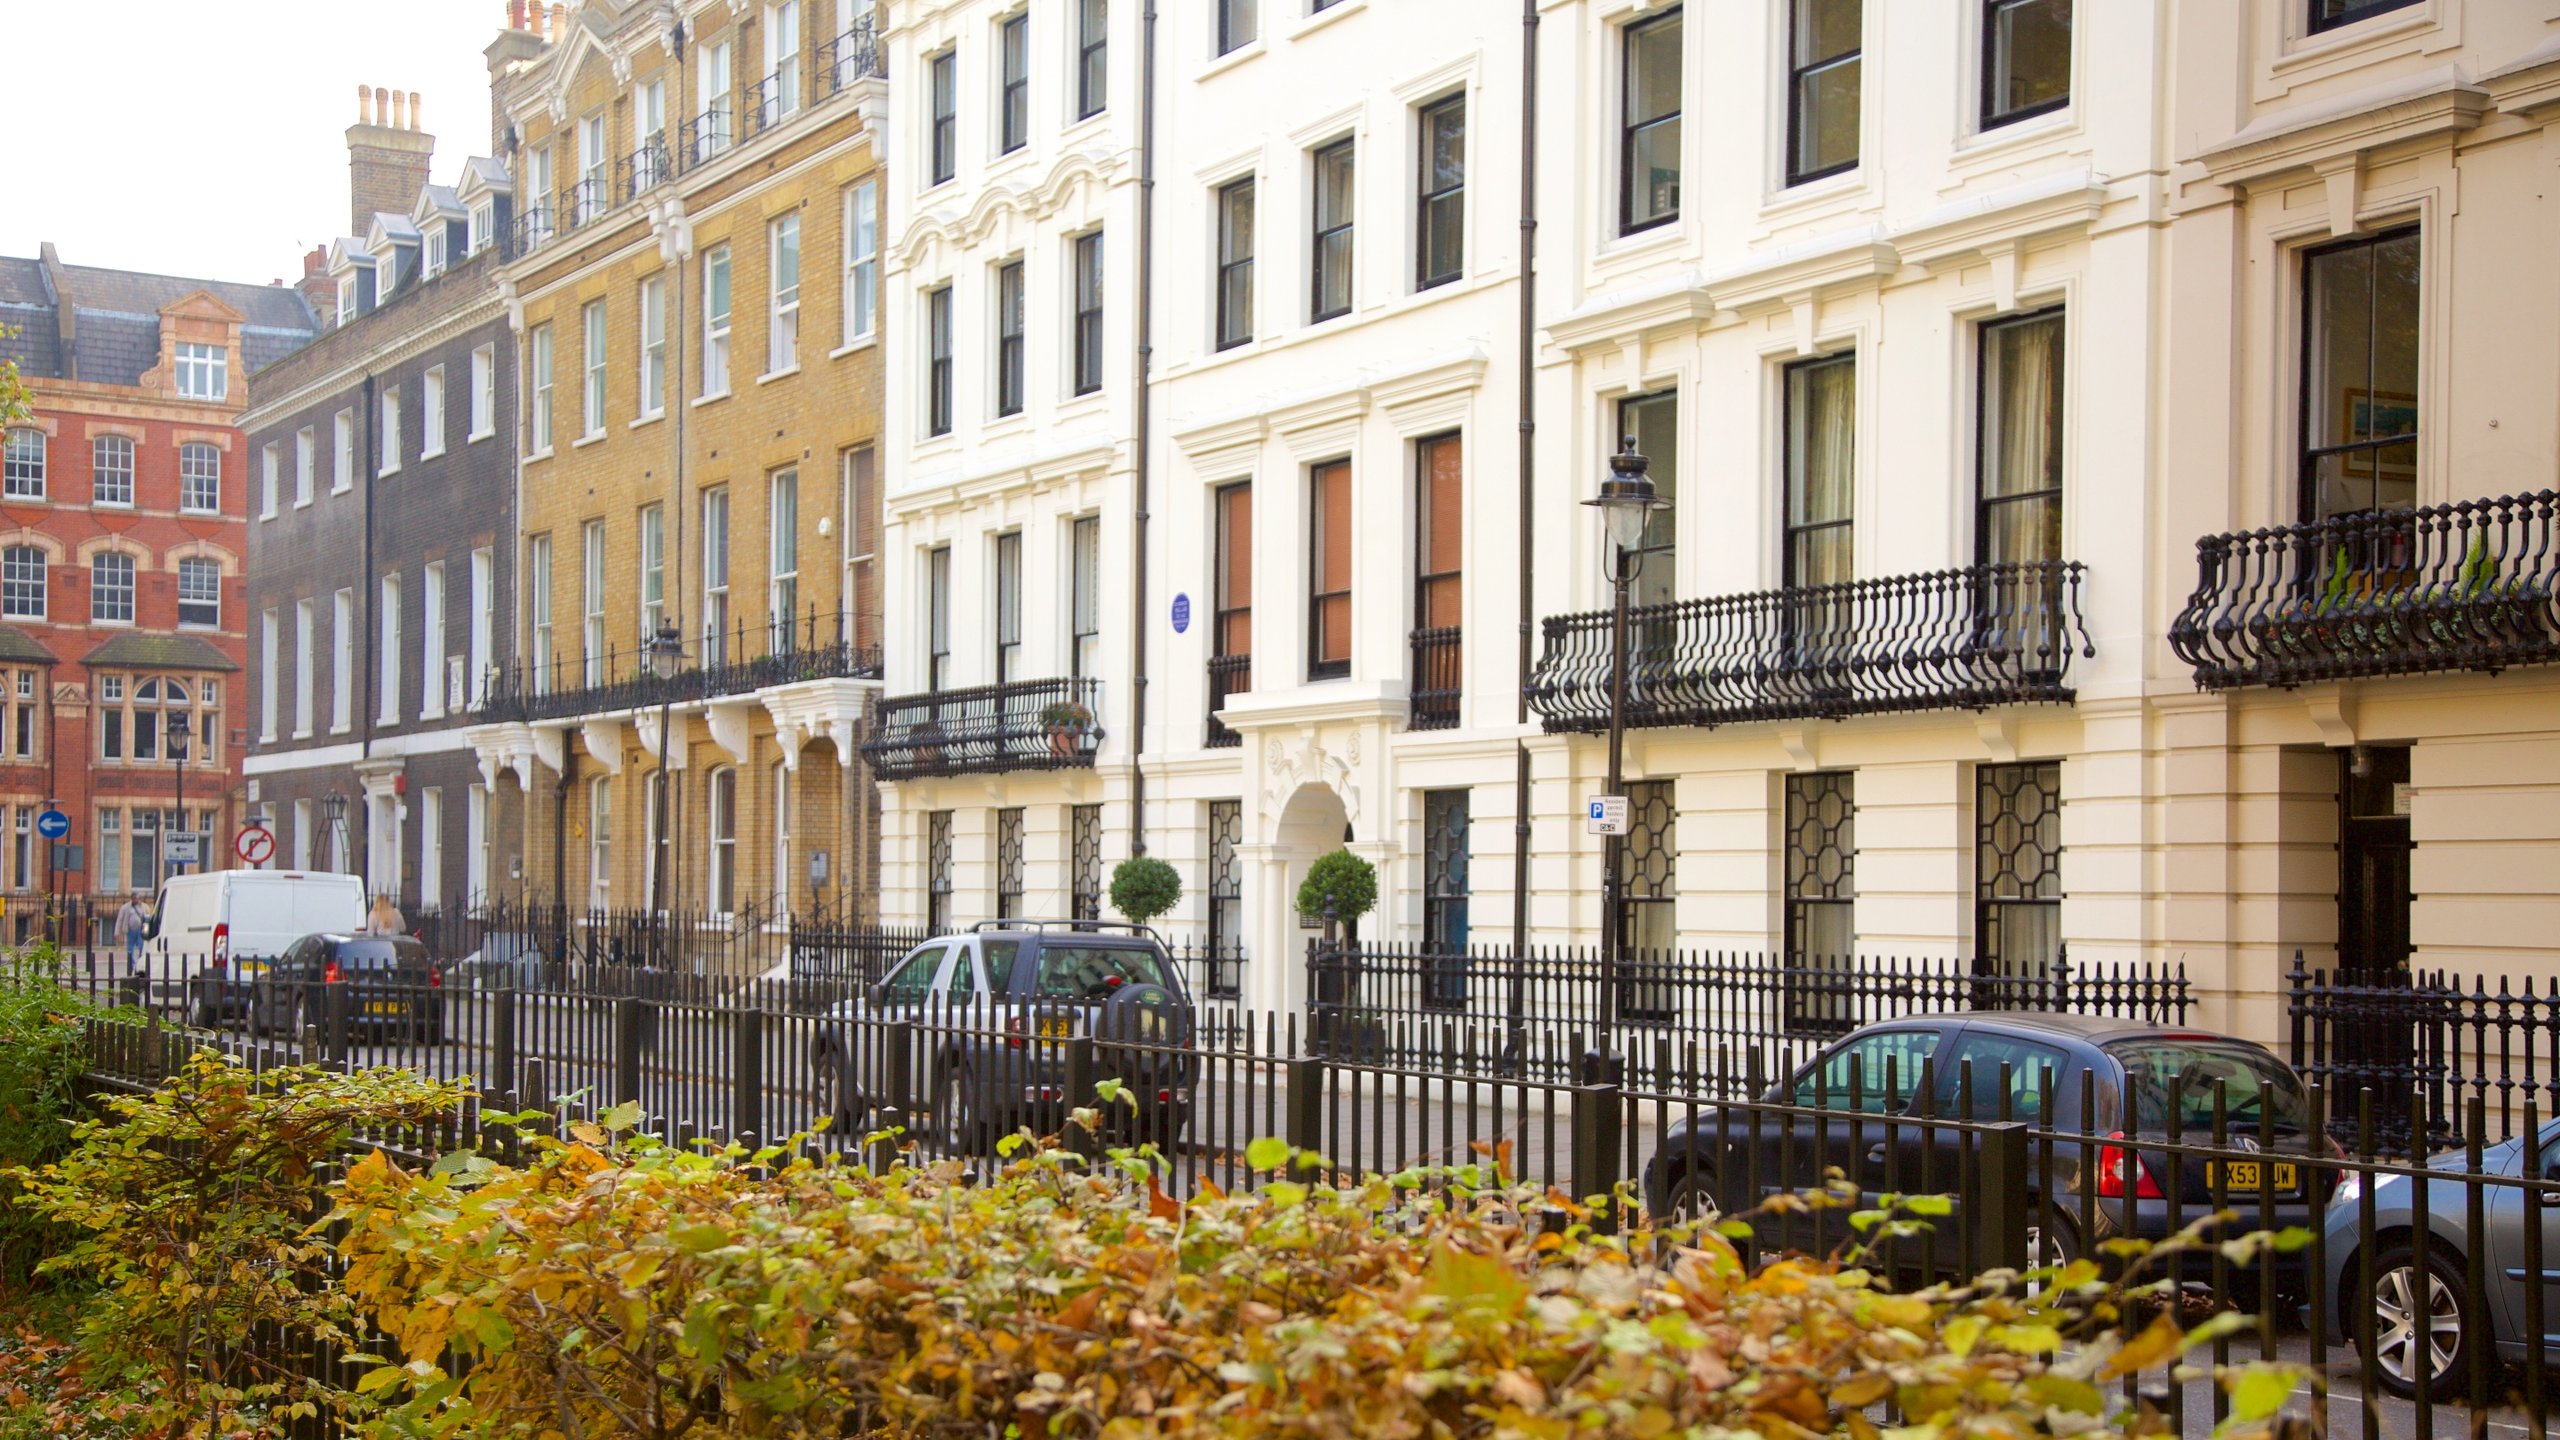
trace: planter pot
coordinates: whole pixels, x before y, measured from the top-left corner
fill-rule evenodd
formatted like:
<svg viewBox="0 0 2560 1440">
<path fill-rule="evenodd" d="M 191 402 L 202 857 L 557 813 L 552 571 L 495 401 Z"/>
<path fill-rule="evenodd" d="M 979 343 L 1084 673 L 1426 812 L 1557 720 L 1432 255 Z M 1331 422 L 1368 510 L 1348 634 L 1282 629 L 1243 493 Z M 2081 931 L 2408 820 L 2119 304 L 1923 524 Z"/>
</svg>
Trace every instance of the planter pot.
<svg viewBox="0 0 2560 1440">
<path fill-rule="evenodd" d="M 1047 730 L 1052 758 L 1071 759 L 1077 756 L 1081 731 L 1065 726 L 1054 726 Z"/>
</svg>

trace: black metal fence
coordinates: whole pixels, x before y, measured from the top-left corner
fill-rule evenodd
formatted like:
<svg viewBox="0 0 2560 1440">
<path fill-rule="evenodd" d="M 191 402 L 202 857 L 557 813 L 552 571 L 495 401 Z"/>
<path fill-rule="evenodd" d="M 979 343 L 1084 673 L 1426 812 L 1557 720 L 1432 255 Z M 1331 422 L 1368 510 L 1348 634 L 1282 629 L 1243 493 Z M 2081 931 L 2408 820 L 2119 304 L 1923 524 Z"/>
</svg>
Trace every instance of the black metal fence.
<svg viewBox="0 0 2560 1440">
<path fill-rule="evenodd" d="M 879 646 L 867 640 L 875 620 L 846 610 L 822 611 L 813 606 L 800 614 L 709 628 L 691 637 L 682 659 L 667 663 L 651 656 L 643 646 L 608 645 L 597 654 L 524 661 L 489 674 L 473 710 L 481 721 L 538 720 L 693 702 L 809 680 L 878 677 L 882 670 Z"/>
<path fill-rule="evenodd" d="M 1102 737 L 1100 681 L 1059 677 L 895 697 L 881 703 L 874 734 L 862 750 L 883 780 L 945 775 L 1091 767 Z"/>
<path fill-rule="evenodd" d="M 2447 970 L 2420 971 L 2392 980 L 2355 980 L 2309 967 L 2298 950 L 2286 976 L 2287 1058 L 2299 1072 L 2343 1094 L 2370 1087 L 2418 1096 L 2415 1108 L 2393 1107 L 2381 1121 L 2381 1145 L 2394 1153 L 2442 1148 L 2476 1138 L 2495 1144 L 2519 1135 L 2528 1102 L 2543 1114 L 2560 1113 L 2560 983 L 2466 976 Z M 2470 1137 L 2464 1128 L 2474 1114 L 2491 1128 L 2486 1136 Z"/>
<path fill-rule="evenodd" d="M 1463 1052 L 1403 1063 L 1324 1055 L 1290 1018 L 1246 1013 L 1154 1030 L 1102 1022 L 1055 1035 L 996 1009 L 824 1015 L 572 988 L 563 992 L 408 992 L 394 1024 L 372 1015 L 381 996 L 339 994 L 308 1023 L 282 1035 L 187 1032 L 135 1011 L 90 1022 L 93 1063 L 106 1084 L 156 1084 L 191 1050 L 214 1046 L 248 1064 L 402 1065 L 470 1080 L 489 1106 L 573 1114 L 634 1101 L 663 1137 L 776 1140 L 826 1122 L 814 1144 L 848 1163 L 938 1159 L 988 1166 L 1000 1133 L 1064 1133 L 1072 1146 L 1148 1143 L 1160 1184 L 1175 1197 L 1258 1185 L 1245 1145 L 1275 1135 L 1328 1162 L 1319 1179 L 1428 1165 L 1500 1164 L 1510 1177 L 1575 1197 L 1623 1193 L 1648 1216 L 1750 1209 L 1763 1194 L 1845 1179 L 1867 1193 L 1946 1196 L 1938 1218 L 1883 1243 L 1873 1267 L 1892 1281 L 2088 1259 L 2118 1267 L 2117 1239 L 2158 1239 L 2205 1220 L 2210 1239 L 2301 1226 L 2310 1237 L 2299 1249 L 2200 1247 L 2144 1271 L 2256 1318 L 2207 1342 L 2182 1378 L 2154 1365 L 2107 1388 L 2109 1405 L 2159 1410 L 2173 1435 L 2230 1412 L 2211 1370 L 2251 1358 L 2309 1360 L 2309 1390 L 2287 1403 L 2329 1425 L 2429 1434 L 2458 1404 L 2477 1418 L 2547 1432 L 2546 1366 L 2521 1337 L 2549 1334 L 2548 1287 L 2511 1280 L 2544 1274 L 2545 1219 L 2560 1214 L 2560 1183 L 2479 1141 L 2432 1169 L 2393 1161 L 2377 1147 L 2378 1116 L 2426 1103 L 2419 1094 L 2367 1090 L 2343 1099 L 2315 1081 L 2287 1107 L 2169 1075 L 2115 1094 L 2084 1072 L 1849 1066 L 1775 1098 L 1757 1089 L 1783 1062 L 1757 1051 L 1730 1056 L 1737 1078 L 1718 1099 L 1678 1087 L 1494 1075 Z M 1752 1217 L 1744 1260 L 1837 1250 L 1858 1225 L 1848 1207 Z M 452 1124 L 364 1139 L 418 1154 L 484 1145 L 474 1105 Z M 1107 1128 L 1092 1138 L 1064 1123 L 1107 1080 L 1136 1101 L 1100 1106 Z M 1650 1075 L 1695 1072 L 1659 1034 Z M 2404 1243 L 2414 1217 L 2431 1217 L 2439 1243 L 2423 1256 Z M 2334 1108 L 2359 1142 L 2351 1151 L 2323 1140 Z M 2530 1095 L 2519 1102 L 2526 1127 L 2560 1145 Z M 2511 1227 L 2518 1253 L 2492 1248 Z M 2498 1346 L 2530 1357 L 2510 1368 Z"/>
<path fill-rule="evenodd" d="M 2052 561 L 2000 564 L 1642 606 L 1630 613 L 1625 719 L 1630 726 L 1700 725 L 2067 700 L 2074 696 L 2065 676 L 2072 658 L 2094 654 L 2080 611 L 2081 563 Z M 1612 616 L 1601 611 L 1549 617 L 1542 622 L 1543 651 L 1527 685 L 1529 699 L 1550 732 L 1598 732 L 1608 726 Z"/>
<path fill-rule="evenodd" d="M 1726 1058 L 1755 1051 L 1781 1068 L 1805 1058 L 1839 1035 L 1876 1021 L 1959 1009 L 2016 1009 L 2119 1016 L 2160 1023 L 2184 1023 L 2191 994 L 2183 966 L 2074 964 L 2066 953 L 2040 975 L 1980 975 L 1964 960 L 1857 957 L 1806 966 L 1761 951 L 1637 952 L 1619 958 L 1614 1013 L 1605 1004 L 1610 973 L 1594 949 L 1556 947 L 1520 955 L 1485 948 L 1454 954 L 1426 947 L 1314 941 L 1307 955 L 1310 1037 L 1320 1053 L 1397 1063 L 1447 1063 L 1455 1055 L 1491 1073 L 1567 1079 L 1586 1045 L 1558 1043 L 1565 1031 L 1593 1040 L 1614 1024 L 1615 1045 L 1650 1083 L 1680 1085 L 1695 1093 L 1724 1095 L 1739 1073 Z M 1650 1075 L 1657 1040 L 1688 1067 L 1675 1075 Z"/>
<path fill-rule="evenodd" d="M 1416 731 L 1456 727 L 1462 720 L 1463 680 L 1463 639 L 1461 626 L 1416 628 L 1409 637 L 1411 656 L 1408 728 Z"/>
<path fill-rule="evenodd" d="M 2299 684 L 2310 680 L 2560 662 L 2560 490 L 2339 516 L 2299 524 L 2203 537 L 2197 544 L 2198 584 L 2167 634 L 2172 650 L 2190 665 L 2200 688 Z"/>
</svg>

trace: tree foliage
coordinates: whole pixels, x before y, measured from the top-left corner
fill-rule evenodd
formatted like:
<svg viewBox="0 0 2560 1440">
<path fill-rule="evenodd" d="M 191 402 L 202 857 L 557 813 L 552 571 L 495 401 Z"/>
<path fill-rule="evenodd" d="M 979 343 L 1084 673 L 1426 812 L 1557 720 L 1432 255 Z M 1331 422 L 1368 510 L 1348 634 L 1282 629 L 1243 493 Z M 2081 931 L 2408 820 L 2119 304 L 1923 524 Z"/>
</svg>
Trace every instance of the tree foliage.
<svg viewBox="0 0 2560 1440">
<path fill-rule="evenodd" d="M 0 356 L 0 429 L 29 420 L 33 415 L 33 392 L 25 383 L 14 358 Z M 0 343 L 14 339 L 19 332 L 16 326 L 0 326 Z"/>
<path fill-rule="evenodd" d="M 40 1166 L 61 1158 L 71 1146 L 75 1125 L 83 1109 L 79 1080 L 88 1057 L 81 1018 L 89 1012 L 85 1001 L 56 983 L 57 956 L 49 944 L 0 957 L 0 1167 Z M 6 1181 L 0 1181 L 0 1284 L 25 1283 L 37 1260 L 66 1241 L 63 1233 L 15 1195 Z"/>
<path fill-rule="evenodd" d="M 1376 872 L 1371 863 L 1346 848 L 1329 852 L 1313 862 L 1297 896 L 1297 913 L 1321 918 L 1329 911 L 1343 923 L 1355 921 L 1375 907 L 1377 896 Z"/>
<path fill-rule="evenodd" d="M 1181 876 L 1171 864 L 1151 856 L 1136 856 L 1122 861 L 1115 867 L 1109 889 L 1112 906 L 1135 923 L 1143 924 L 1169 911 L 1179 902 L 1182 893 Z"/>
</svg>

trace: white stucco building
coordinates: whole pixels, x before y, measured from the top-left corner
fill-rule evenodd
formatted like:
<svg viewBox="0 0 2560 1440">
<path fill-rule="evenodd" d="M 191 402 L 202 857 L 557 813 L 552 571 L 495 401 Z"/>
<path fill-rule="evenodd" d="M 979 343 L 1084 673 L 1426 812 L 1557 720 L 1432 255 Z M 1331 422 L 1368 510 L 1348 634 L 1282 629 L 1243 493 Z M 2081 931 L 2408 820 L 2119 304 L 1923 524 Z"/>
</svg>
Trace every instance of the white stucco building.
<svg viewBox="0 0 2560 1440">
<path fill-rule="evenodd" d="M 1581 808 L 1603 785 L 1610 548 L 1586 501 L 1626 436 L 1673 504 L 1641 555 L 1629 736 L 1631 938 L 1643 946 L 1966 959 L 1998 973 L 2129 959 L 2184 963 L 2216 1019 L 2268 1034 L 2289 957 L 2552 973 L 2560 891 L 2560 697 L 2555 660 L 2553 501 L 2377 523 L 2371 510 L 2550 490 L 2560 458 L 2560 292 L 2538 203 L 2560 143 L 2560 5 L 2454 0 L 2071 5 L 2062 0 L 1765 0 L 1703 4 L 1218 0 L 1162 5 L 1151 41 L 1134 4 L 892 3 L 884 11 L 893 80 L 888 515 L 889 685 L 879 736 L 890 919 L 1074 914 L 1137 843 L 1181 868 L 1188 894 L 1171 927 L 1243 947 L 1242 992 L 1274 1006 L 1304 998 L 1294 889 L 1313 857 L 1344 842 L 1380 867 L 1375 937 L 1590 945 L 1599 930 L 1601 851 Z M 2198 567 L 2202 537 L 2298 521 L 2280 576 Z M 2372 624 L 2340 641 L 2352 608 L 2422 607 L 2470 648 Z M 1538 247 L 1524 345 L 1523 208 Z M 2201 673 L 2198 645 L 2262 643 Z M 1523 147 L 1524 43 L 1537 107 Z"/>
</svg>

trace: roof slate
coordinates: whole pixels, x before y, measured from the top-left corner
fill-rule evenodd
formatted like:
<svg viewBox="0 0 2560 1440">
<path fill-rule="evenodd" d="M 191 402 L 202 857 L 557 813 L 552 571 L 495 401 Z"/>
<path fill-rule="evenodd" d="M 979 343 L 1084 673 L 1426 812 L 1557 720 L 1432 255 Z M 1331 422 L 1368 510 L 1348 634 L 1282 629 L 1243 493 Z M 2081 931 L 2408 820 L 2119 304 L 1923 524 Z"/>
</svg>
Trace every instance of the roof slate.
<svg viewBox="0 0 2560 1440">
<path fill-rule="evenodd" d="M 118 635 L 88 654 L 83 663 L 91 667 L 151 670 L 190 670 L 235 671 L 241 668 L 213 645 L 197 636 L 178 634 L 155 634 L 135 632 Z"/>
<path fill-rule="evenodd" d="M 0 354 L 15 359 L 29 377 L 61 378 L 65 369 L 59 341 L 59 305 L 69 303 L 77 312 L 81 380 L 131 386 L 160 358 L 158 314 L 167 306 L 201 289 L 244 316 L 244 365 L 252 371 L 308 343 L 319 331 L 311 306 L 294 287 L 218 281 L 82 266 L 63 266 L 67 295 L 57 298 L 49 292 L 40 260 L 0 255 L 0 323 L 17 327 L 21 334 L 0 342 Z"/>
<path fill-rule="evenodd" d="M 57 658 L 45 647 L 21 631 L 12 627 L 0 626 L 0 661 L 51 665 Z"/>
</svg>

